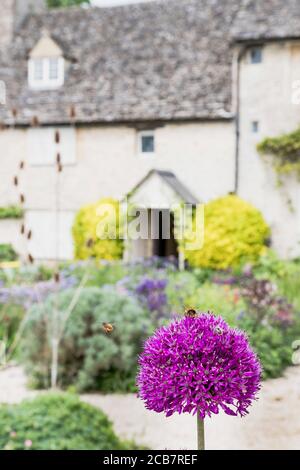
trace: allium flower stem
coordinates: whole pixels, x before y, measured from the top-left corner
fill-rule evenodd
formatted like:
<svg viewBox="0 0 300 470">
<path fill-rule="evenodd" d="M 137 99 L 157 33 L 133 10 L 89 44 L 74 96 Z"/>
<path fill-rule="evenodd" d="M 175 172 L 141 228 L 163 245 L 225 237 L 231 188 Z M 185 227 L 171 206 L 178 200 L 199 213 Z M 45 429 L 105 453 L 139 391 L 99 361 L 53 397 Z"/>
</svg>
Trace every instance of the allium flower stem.
<svg viewBox="0 0 300 470">
<path fill-rule="evenodd" d="M 204 421 L 201 417 L 199 411 L 197 414 L 197 430 L 198 446 L 198 450 L 205 450 L 205 442 L 204 425 Z"/>
</svg>

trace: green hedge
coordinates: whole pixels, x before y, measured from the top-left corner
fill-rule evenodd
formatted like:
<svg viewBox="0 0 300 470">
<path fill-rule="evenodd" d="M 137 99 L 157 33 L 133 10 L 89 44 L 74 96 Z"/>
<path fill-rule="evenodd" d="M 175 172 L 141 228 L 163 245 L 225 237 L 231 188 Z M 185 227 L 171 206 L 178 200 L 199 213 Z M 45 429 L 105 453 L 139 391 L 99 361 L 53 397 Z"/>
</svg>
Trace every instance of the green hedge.
<svg viewBox="0 0 300 470">
<path fill-rule="evenodd" d="M 111 424 L 103 412 L 91 406 L 80 401 L 76 395 L 60 394 L 45 394 L 33 400 L 25 401 L 18 405 L 0 405 L 0 450 L 7 450 L 109 450 L 128 449 L 130 444 L 121 442 L 115 434 Z"/>
</svg>

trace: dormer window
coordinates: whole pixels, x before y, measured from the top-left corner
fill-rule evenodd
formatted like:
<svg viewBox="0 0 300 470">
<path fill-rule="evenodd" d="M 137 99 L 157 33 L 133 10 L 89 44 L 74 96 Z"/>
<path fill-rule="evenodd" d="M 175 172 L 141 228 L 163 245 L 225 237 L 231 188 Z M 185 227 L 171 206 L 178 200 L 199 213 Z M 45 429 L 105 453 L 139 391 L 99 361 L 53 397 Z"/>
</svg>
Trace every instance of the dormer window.
<svg viewBox="0 0 300 470">
<path fill-rule="evenodd" d="M 38 90 L 47 90 L 61 87 L 64 83 L 64 77 L 65 61 L 61 50 L 58 46 L 46 32 L 31 52 L 28 63 L 28 81 L 30 88 Z"/>
<path fill-rule="evenodd" d="M 64 82 L 64 58 L 46 58 L 40 59 L 30 59 L 28 67 L 28 74 L 29 86 L 34 89 L 49 89 L 58 88 L 62 86 Z"/>
</svg>

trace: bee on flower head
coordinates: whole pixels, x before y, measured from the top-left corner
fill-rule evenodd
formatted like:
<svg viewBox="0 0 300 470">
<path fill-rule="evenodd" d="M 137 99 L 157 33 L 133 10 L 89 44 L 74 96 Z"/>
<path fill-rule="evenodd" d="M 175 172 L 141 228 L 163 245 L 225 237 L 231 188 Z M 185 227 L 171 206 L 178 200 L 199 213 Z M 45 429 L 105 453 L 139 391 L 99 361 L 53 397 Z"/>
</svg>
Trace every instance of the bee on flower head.
<svg viewBox="0 0 300 470">
<path fill-rule="evenodd" d="M 185 317 L 196 318 L 198 315 L 198 313 L 196 309 L 188 307 L 189 308 L 185 308 Z"/>
<path fill-rule="evenodd" d="M 105 321 L 102 325 L 103 327 L 103 331 L 107 334 L 111 334 L 114 330 L 114 325 L 110 324 L 112 323 L 107 323 Z"/>
<path fill-rule="evenodd" d="M 223 333 L 223 329 L 219 326 L 217 326 L 214 331 L 215 331 L 215 333 L 219 334 L 217 335 L 222 335 Z"/>
</svg>

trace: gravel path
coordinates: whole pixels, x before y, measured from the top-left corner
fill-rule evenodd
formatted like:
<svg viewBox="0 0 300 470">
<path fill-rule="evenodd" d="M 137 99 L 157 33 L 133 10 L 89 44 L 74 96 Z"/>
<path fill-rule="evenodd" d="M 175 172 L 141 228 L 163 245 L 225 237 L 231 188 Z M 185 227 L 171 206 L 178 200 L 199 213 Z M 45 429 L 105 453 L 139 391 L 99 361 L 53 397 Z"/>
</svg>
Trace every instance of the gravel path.
<svg viewBox="0 0 300 470">
<path fill-rule="evenodd" d="M 283 377 L 265 382 L 260 393 L 260 400 L 253 405 L 250 415 L 242 419 L 228 416 L 221 414 L 206 421 L 206 448 L 211 449 L 300 449 L 300 367 L 294 367 L 288 369 Z M 138 443 L 153 449 L 195 449 L 196 443 L 196 427 L 195 418 L 188 415 L 176 416 L 167 419 L 163 416 L 146 410 L 141 402 L 133 395 L 108 395 L 90 394 L 81 396 L 83 400 L 103 410 L 110 418 L 118 435 L 126 439 L 133 439 Z M 26 380 L 21 367 L 12 367 L 0 372 L 0 403 L 18 403 L 25 398 L 34 397 L 37 393 L 26 389 Z"/>
</svg>

